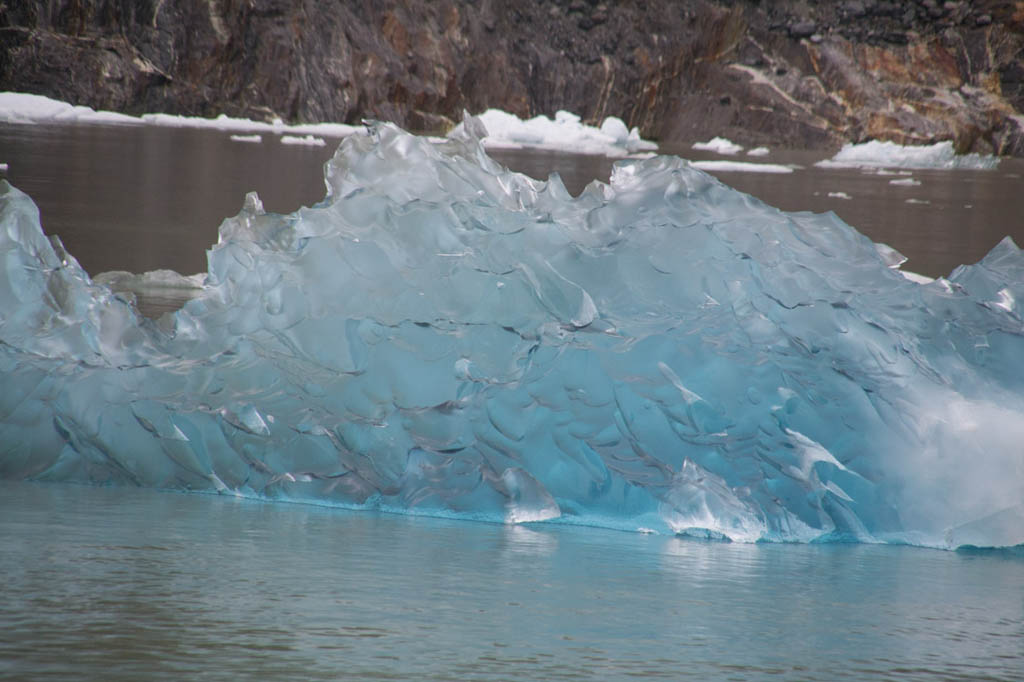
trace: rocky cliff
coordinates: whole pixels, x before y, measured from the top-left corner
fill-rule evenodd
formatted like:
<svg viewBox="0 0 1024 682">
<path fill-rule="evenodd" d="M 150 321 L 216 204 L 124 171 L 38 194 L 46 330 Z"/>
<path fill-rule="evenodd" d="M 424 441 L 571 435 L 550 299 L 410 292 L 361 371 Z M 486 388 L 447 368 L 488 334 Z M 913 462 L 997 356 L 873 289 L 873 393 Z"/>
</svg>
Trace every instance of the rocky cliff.
<svg viewBox="0 0 1024 682">
<path fill-rule="evenodd" d="M 871 139 L 927 143 L 951 138 L 959 150 L 1024 156 L 1024 2 L 991 0 L 965 2 L 849 0 L 845 2 L 720 0 L 367 0 L 0 0 L 0 90 L 31 92 L 97 108 L 136 113 L 151 112 L 353 122 L 368 117 L 392 120 L 416 131 L 439 131 L 459 120 L 462 111 L 498 107 L 525 117 L 567 108 L 594 122 L 615 114 L 650 138 L 682 142 L 723 134 L 742 143 L 818 147 Z"/>
</svg>

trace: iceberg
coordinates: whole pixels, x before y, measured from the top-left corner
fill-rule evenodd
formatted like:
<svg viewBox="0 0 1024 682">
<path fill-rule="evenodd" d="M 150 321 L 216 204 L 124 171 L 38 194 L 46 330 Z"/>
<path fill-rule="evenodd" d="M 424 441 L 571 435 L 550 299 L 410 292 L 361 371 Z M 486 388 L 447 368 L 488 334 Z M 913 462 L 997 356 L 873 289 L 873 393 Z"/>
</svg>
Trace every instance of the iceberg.
<svg viewBox="0 0 1024 682">
<path fill-rule="evenodd" d="M 906 146 L 886 141 L 870 141 L 862 144 L 845 144 L 836 155 L 831 158 L 817 162 L 816 166 L 824 168 L 892 168 L 915 169 L 962 169 L 985 170 L 996 169 L 1000 160 L 996 157 L 977 154 L 957 155 L 951 141 L 946 141 L 924 146 Z"/>
<path fill-rule="evenodd" d="M 558 522 L 741 541 L 848 541 L 1003 546 L 1024 543 L 1019 497 L 1024 486 L 1024 322 L 1024 256 L 1008 237 L 981 262 L 926 284 L 908 280 L 892 267 L 900 255 L 873 243 L 832 214 L 786 213 L 736 191 L 677 157 L 617 161 L 608 184 L 595 182 L 573 198 L 555 174 L 543 182 L 504 169 L 483 151 L 481 122 L 470 117 L 450 140 L 431 140 L 379 123 L 345 139 L 325 167 L 326 197 L 287 216 L 265 212 L 255 193 L 221 226 L 202 281 L 166 273 L 141 278 L 146 286 L 199 287 L 182 309 L 152 321 L 137 314 L 130 297 L 87 275 L 56 237 L 45 237 L 32 199 L 0 180 L 0 478 L 139 486 L 511 523 Z"/>
<path fill-rule="evenodd" d="M 556 112 L 554 120 L 542 115 L 525 120 L 501 110 L 490 109 L 475 117 L 487 128 L 482 143 L 489 149 L 511 149 L 528 147 L 564 151 L 574 153 L 622 157 L 632 153 L 658 149 L 656 143 L 641 139 L 637 128 L 629 129 L 622 120 L 616 117 L 607 117 L 599 128 L 584 124 L 578 115 L 565 111 Z M 463 134 L 463 124 L 459 124 L 450 134 L 458 136 Z"/>
<path fill-rule="evenodd" d="M 737 144 L 726 138 L 719 137 L 715 137 L 706 142 L 699 142 L 692 145 L 693 149 L 705 151 L 709 151 L 724 155 L 734 155 L 743 150 L 743 146 Z"/>
</svg>

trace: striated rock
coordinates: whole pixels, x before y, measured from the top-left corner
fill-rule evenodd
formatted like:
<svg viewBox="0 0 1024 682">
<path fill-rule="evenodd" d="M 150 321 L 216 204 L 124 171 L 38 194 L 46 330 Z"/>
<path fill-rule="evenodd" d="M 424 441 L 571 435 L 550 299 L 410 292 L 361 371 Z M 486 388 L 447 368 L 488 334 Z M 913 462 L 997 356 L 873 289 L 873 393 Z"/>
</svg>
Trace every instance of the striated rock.
<svg viewBox="0 0 1024 682">
<path fill-rule="evenodd" d="M 950 139 L 963 151 L 1024 155 L 1024 1 L 982 0 L 972 3 L 849 1 L 811 4 L 800 0 L 627 0 L 615 3 L 586 0 L 371 0 L 361 3 L 320 3 L 304 0 L 49 0 L 31 3 L 0 3 L 0 89 L 37 93 L 88 106 L 137 114 L 151 111 L 210 116 L 221 114 L 292 121 L 385 119 L 424 133 L 444 131 L 468 111 L 501 108 L 523 117 L 570 109 L 592 124 L 612 114 L 661 142 L 688 142 L 721 134 L 747 145 L 818 147 L 872 138 L 927 143 Z"/>
</svg>

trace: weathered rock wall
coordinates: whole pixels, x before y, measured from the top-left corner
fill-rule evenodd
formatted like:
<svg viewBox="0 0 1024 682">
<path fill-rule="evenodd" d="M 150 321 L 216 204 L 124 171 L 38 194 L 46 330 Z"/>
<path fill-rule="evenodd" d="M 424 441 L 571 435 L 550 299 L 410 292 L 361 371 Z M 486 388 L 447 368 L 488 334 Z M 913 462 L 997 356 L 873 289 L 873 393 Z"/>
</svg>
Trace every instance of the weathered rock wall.
<svg viewBox="0 0 1024 682">
<path fill-rule="evenodd" d="M 154 111 L 211 116 L 221 114 L 296 121 L 386 119 L 420 131 L 441 131 L 468 111 L 497 107 L 525 116 L 568 109 L 594 121 L 616 114 L 648 136 L 668 141 L 688 141 L 721 133 L 743 143 L 819 147 L 874 138 L 913 143 L 953 139 L 960 150 L 1024 155 L 1024 1 L 961 2 L 852 0 L 845 2 L 722 0 L 631 0 L 604 3 L 597 0 L 373 0 L 0 0 L 0 90 L 33 92 L 92 107 L 135 113 Z"/>
</svg>

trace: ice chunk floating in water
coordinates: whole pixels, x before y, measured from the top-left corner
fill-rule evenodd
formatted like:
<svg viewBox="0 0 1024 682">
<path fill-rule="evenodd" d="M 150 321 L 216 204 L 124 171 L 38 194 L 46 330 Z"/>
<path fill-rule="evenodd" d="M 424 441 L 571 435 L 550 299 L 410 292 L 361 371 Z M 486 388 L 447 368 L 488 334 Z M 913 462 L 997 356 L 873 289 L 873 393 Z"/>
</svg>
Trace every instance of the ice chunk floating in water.
<svg viewBox="0 0 1024 682">
<path fill-rule="evenodd" d="M 946 141 L 924 146 L 904 146 L 891 142 L 874 140 L 860 144 L 845 144 L 837 154 L 830 159 L 817 162 L 816 166 L 826 168 L 899 168 L 924 169 L 961 169 L 988 170 L 996 168 L 999 162 L 997 157 L 975 154 L 957 155 L 951 141 Z"/>
<path fill-rule="evenodd" d="M 239 215 L 223 223 L 200 296 L 156 323 L 138 318 L 128 302 L 90 280 L 57 240 L 44 238 L 33 202 L 7 184 L 0 185 L 0 373 L 0 475 L 8 478 L 144 485 L 513 522 L 550 520 L 748 540 L 876 540 L 940 545 L 1012 545 L 1023 541 L 1024 437 L 1024 257 L 1008 239 L 981 262 L 925 286 L 902 278 L 869 240 L 830 214 L 784 213 L 733 190 L 676 157 L 618 163 L 608 185 L 595 183 L 574 199 L 555 176 L 543 183 L 507 171 L 488 158 L 474 137 L 480 125 L 470 118 L 466 137 L 434 142 L 383 124 L 346 140 L 326 167 L 326 200 L 287 216 L 267 214 L 252 194 Z"/>
</svg>

